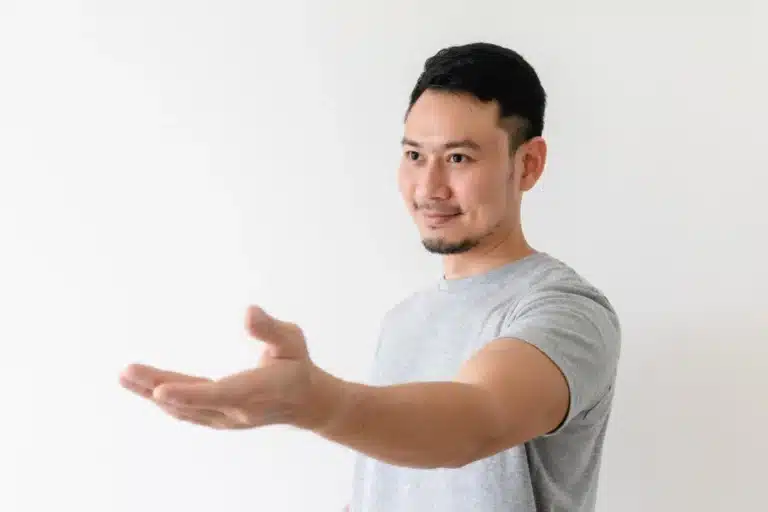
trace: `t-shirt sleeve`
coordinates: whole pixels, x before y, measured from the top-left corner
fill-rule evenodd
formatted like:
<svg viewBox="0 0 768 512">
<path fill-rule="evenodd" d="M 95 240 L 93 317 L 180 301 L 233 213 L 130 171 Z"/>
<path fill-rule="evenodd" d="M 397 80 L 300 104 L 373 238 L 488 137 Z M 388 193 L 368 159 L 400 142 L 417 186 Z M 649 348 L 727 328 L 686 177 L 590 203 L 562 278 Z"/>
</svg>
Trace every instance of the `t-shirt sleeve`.
<svg viewBox="0 0 768 512">
<path fill-rule="evenodd" d="M 615 376 L 620 347 L 620 326 L 616 313 L 604 297 L 593 289 L 580 285 L 550 285 L 530 294 L 507 313 L 502 325 L 501 336 L 519 339 L 535 346 L 555 363 L 566 378 L 570 394 L 569 410 L 563 422 L 550 435 L 558 433 L 575 418 L 593 408 L 609 390 Z"/>
</svg>

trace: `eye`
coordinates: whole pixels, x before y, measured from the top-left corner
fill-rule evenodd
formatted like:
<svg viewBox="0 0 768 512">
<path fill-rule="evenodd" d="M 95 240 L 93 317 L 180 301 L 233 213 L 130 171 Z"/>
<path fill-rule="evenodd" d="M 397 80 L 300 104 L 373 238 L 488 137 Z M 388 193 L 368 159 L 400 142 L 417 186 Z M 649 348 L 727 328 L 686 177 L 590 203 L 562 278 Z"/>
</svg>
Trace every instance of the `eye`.
<svg viewBox="0 0 768 512">
<path fill-rule="evenodd" d="M 409 160 L 415 161 L 419 160 L 420 156 L 418 152 L 411 150 L 407 150 L 405 153 L 405 157 Z"/>
<path fill-rule="evenodd" d="M 463 163 L 467 163 L 471 161 L 470 157 L 464 154 L 454 153 L 456 154 L 451 154 L 449 157 L 449 162 L 452 163 L 459 164 Z"/>
</svg>

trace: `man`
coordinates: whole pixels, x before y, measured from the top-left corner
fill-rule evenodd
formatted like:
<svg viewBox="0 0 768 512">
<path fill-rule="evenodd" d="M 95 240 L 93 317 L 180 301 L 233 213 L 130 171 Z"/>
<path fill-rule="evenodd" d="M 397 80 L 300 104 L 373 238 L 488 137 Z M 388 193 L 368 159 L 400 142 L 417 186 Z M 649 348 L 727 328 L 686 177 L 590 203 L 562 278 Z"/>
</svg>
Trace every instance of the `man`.
<svg viewBox="0 0 768 512">
<path fill-rule="evenodd" d="M 426 249 L 443 257 L 443 277 L 434 286 L 414 294 L 387 313 L 376 351 L 374 371 L 369 384 L 351 383 L 332 376 L 312 363 L 300 327 L 274 318 L 255 306 L 248 309 L 247 327 L 252 336 L 265 342 L 266 349 L 257 368 L 215 381 L 132 364 L 122 375 L 123 385 L 153 401 L 176 418 L 217 428 L 247 428 L 276 423 L 294 425 L 356 450 L 351 512 L 594 511 L 601 452 L 611 409 L 620 345 L 620 324 L 607 298 L 568 265 L 528 245 L 520 222 L 521 196 L 535 185 L 545 166 L 547 147 L 542 135 L 546 95 L 533 68 L 517 53 L 495 45 L 479 43 L 443 49 L 427 61 L 412 94 L 406 116 L 399 186 Z"/>
</svg>

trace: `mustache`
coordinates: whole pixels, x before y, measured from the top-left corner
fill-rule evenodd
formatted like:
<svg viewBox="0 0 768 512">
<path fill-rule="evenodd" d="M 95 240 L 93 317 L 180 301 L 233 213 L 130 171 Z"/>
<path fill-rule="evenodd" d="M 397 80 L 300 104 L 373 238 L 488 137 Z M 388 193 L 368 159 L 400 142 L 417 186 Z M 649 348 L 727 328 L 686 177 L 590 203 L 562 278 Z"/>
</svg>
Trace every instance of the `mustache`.
<svg viewBox="0 0 768 512">
<path fill-rule="evenodd" d="M 453 206 L 435 203 L 415 203 L 416 210 L 421 211 L 425 211 L 432 214 L 439 215 L 454 215 L 462 213 L 461 209 L 457 207 Z"/>
</svg>

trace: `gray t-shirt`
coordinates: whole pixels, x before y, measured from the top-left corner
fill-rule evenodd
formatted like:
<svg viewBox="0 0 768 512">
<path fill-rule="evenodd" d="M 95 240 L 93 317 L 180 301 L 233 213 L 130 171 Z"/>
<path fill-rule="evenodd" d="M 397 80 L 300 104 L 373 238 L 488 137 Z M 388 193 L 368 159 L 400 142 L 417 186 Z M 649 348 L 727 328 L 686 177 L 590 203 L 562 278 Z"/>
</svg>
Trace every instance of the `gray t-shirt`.
<svg viewBox="0 0 768 512">
<path fill-rule="evenodd" d="M 380 385 L 453 379 L 462 365 L 474 352 L 493 339 L 504 337 L 517 338 L 533 344 L 557 364 L 567 379 L 572 396 L 566 420 L 552 433 L 459 468 L 420 469 L 397 466 L 358 454 L 354 466 L 351 512 L 585 512 L 594 510 L 602 448 L 610 413 L 620 349 L 620 326 L 616 313 L 604 295 L 566 264 L 542 251 L 480 275 L 454 280 L 442 280 L 433 287 L 416 293 L 390 310 L 384 319 L 369 384 Z"/>
</svg>

